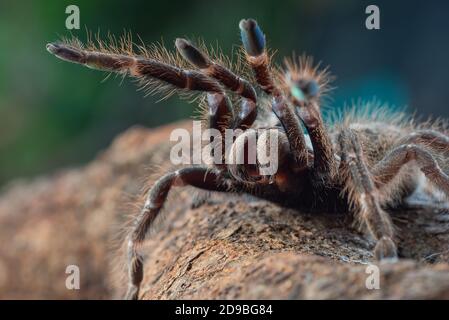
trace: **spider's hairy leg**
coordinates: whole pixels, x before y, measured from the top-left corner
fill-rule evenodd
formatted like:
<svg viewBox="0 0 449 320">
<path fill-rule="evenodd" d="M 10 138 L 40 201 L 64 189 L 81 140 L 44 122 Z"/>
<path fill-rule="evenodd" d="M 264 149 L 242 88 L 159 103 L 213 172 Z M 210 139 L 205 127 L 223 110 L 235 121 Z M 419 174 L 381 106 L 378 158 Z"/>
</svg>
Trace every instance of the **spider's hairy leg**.
<svg viewBox="0 0 449 320">
<path fill-rule="evenodd" d="M 314 180 L 318 183 L 328 183 L 332 181 L 336 173 L 336 164 L 334 152 L 330 138 L 323 121 L 319 105 L 320 91 L 328 83 L 326 71 L 318 72 L 316 67 L 312 67 L 311 59 L 305 58 L 300 58 L 299 63 L 286 60 L 287 70 L 282 76 L 290 102 L 296 107 L 297 113 L 309 134 L 313 148 L 314 154 Z"/>
<path fill-rule="evenodd" d="M 190 42 L 185 39 L 177 38 L 175 42 L 175 45 L 177 49 L 184 58 L 186 60 L 193 65 L 198 68 L 204 73 L 209 76 L 216 79 L 227 88 L 232 91 L 251 101 L 256 102 L 257 100 L 256 92 L 250 82 L 236 75 L 231 71 L 225 67 L 211 60 L 205 53 L 201 51 Z"/>
<path fill-rule="evenodd" d="M 204 74 L 217 80 L 228 89 L 243 97 L 241 109 L 237 117 L 234 127 L 238 128 L 245 127 L 250 127 L 256 118 L 257 114 L 257 110 L 256 106 L 257 100 L 256 92 L 250 82 L 236 75 L 225 67 L 211 60 L 205 53 L 201 51 L 190 42 L 179 37 L 175 42 L 175 46 L 182 56 L 191 64 L 200 69 Z"/>
<path fill-rule="evenodd" d="M 294 111 L 288 103 L 279 89 L 275 84 L 272 77 L 269 58 L 265 48 L 265 36 L 254 19 L 242 19 L 240 25 L 242 42 L 246 52 L 246 57 L 251 66 L 254 71 L 257 81 L 263 90 L 268 94 L 272 96 L 272 109 L 280 121 L 285 130 L 289 142 L 291 147 L 290 149 L 297 164 L 301 166 L 307 166 L 307 149 L 302 128 Z"/>
<path fill-rule="evenodd" d="M 429 148 L 435 152 L 444 154 L 449 152 L 449 136 L 437 131 L 433 130 L 420 130 L 412 132 L 400 140 L 400 144 L 418 144 L 423 145 L 428 148 Z"/>
<path fill-rule="evenodd" d="M 340 177 L 351 202 L 357 211 L 356 216 L 361 222 L 365 224 L 369 232 L 373 235 L 377 242 L 374 252 L 375 256 L 378 260 L 387 259 L 397 259 L 397 251 L 396 246 L 392 239 L 394 235 L 393 225 L 390 216 L 380 207 L 379 195 L 367 166 L 365 162 L 363 152 L 356 132 L 350 129 L 344 129 L 339 136 L 339 140 L 342 160 L 340 167 Z"/>
<path fill-rule="evenodd" d="M 230 102 L 222 88 L 217 81 L 198 71 L 192 70 L 185 70 L 175 66 L 153 59 L 130 55 L 130 56 L 114 53 L 101 52 L 89 50 L 85 50 L 80 47 L 76 47 L 60 43 L 47 44 L 47 50 L 59 58 L 68 61 L 84 65 L 91 68 L 107 71 L 128 74 L 139 79 L 145 84 L 145 80 L 158 79 L 180 89 L 202 91 L 207 92 L 207 102 L 209 110 L 209 120 L 211 129 L 218 129 L 223 135 L 224 129 L 232 127 L 233 115 L 232 108 Z"/>
<path fill-rule="evenodd" d="M 306 103 L 297 109 L 298 114 L 303 123 L 306 128 L 310 138 L 313 149 L 314 157 L 313 172 L 315 181 L 319 184 L 325 184 L 332 181 L 336 173 L 336 165 L 335 156 L 330 136 L 327 132 L 317 103 L 311 101 Z"/>
<path fill-rule="evenodd" d="M 399 140 L 396 146 L 412 145 L 416 145 L 423 148 L 427 151 L 429 151 L 437 158 L 446 159 L 449 154 L 449 136 L 446 135 L 438 131 L 429 129 L 423 129 L 421 130 L 413 131 Z M 400 174 L 400 168 L 397 168 L 397 172 L 388 174 L 389 173 L 382 169 L 383 163 L 381 160 L 373 169 L 374 174 L 376 174 L 376 183 L 380 189 L 392 180 L 397 178 L 396 176 Z"/>
<path fill-rule="evenodd" d="M 103 52 L 83 49 L 62 43 L 49 43 L 46 48 L 50 53 L 63 60 L 84 65 L 90 68 L 99 70 L 126 74 L 144 81 L 147 79 L 156 79 L 169 84 L 179 89 L 213 92 L 222 92 L 222 89 L 218 82 L 197 71 L 191 70 L 185 70 L 157 60 L 135 56 L 131 56 L 120 54 Z"/>
<path fill-rule="evenodd" d="M 277 96 L 274 96 L 272 102 L 272 109 L 280 121 L 287 135 L 288 140 L 290 144 L 290 148 L 296 163 L 300 166 L 308 167 L 308 149 L 305 142 L 304 133 L 298 118 L 295 114 L 293 109 L 287 102 L 285 98 L 281 95 Z"/>
<path fill-rule="evenodd" d="M 251 127 L 257 117 L 257 108 L 256 104 L 252 101 L 247 99 L 243 99 L 240 108 L 238 115 L 236 117 L 234 125 L 234 129 L 243 129 Z"/>
<path fill-rule="evenodd" d="M 239 22 L 239 27 L 241 31 L 241 37 L 243 46 L 246 52 L 245 57 L 252 68 L 254 72 L 257 82 L 266 93 L 272 95 L 278 95 L 279 91 L 273 81 L 270 63 L 270 59 L 265 47 L 266 43 L 265 36 L 255 20 L 251 19 L 244 19 Z"/>
<path fill-rule="evenodd" d="M 143 278 L 143 257 L 139 252 L 139 247 L 145 239 L 147 231 L 153 223 L 160 212 L 171 188 L 175 186 L 184 186 L 188 185 L 211 191 L 228 191 L 228 187 L 225 180 L 221 177 L 220 172 L 216 169 L 204 167 L 186 167 L 174 172 L 168 173 L 155 182 L 155 183 L 149 192 L 143 208 L 135 220 L 133 228 L 127 239 L 128 243 L 127 247 L 128 271 L 128 275 L 129 279 L 128 288 L 125 298 L 134 300 L 138 298 L 139 291 L 141 282 Z"/>
<path fill-rule="evenodd" d="M 212 131 L 213 136 L 211 136 L 211 141 L 214 151 L 217 147 L 221 152 L 221 159 L 214 159 L 217 161 L 221 161 L 221 163 L 217 162 L 215 164 L 220 167 L 224 166 L 225 161 L 226 145 L 226 130 L 231 127 L 234 120 L 234 116 L 232 107 L 231 102 L 228 98 L 224 92 L 220 93 L 207 93 L 208 117 L 208 124 L 210 129 L 216 129 L 221 134 L 217 137 Z"/>
<path fill-rule="evenodd" d="M 445 193 L 445 194 L 449 199 L 449 176 L 442 171 L 432 154 L 421 146 L 414 144 L 403 144 L 390 151 L 381 161 L 376 164 L 372 170 L 372 172 L 379 184 L 385 185 L 397 176 L 403 166 L 414 160 L 420 169 L 431 183 Z M 442 151 L 446 152 L 448 151 L 443 149 Z"/>
</svg>

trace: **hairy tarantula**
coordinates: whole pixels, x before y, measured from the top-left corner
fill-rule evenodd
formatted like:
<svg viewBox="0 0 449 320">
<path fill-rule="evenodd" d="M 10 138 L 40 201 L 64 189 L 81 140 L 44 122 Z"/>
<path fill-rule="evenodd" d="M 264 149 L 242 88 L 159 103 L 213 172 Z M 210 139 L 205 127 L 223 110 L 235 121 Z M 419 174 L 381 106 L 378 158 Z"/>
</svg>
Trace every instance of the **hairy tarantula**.
<svg viewBox="0 0 449 320">
<path fill-rule="evenodd" d="M 232 71 L 225 58 L 216 54 L 208 54 L 204 46 L 196 47 L 186 39 L 176 39 L 177 54 L 172 54 L 162 47 L 145 48 L 141 46 L 138 53 L 134 53 L 132 41 L 123 38 L 119 44 L 106 45 L 102 43 L 85 47 L 77 40 L 47 44 L 47 50 L 59 58 L 95 69 L 129 75 L 138 79 L 142 85 L 156 91 L 164 90 L 205 93 L 206 115 L 209 127 L 222 132 L 227 129 L 242 129 L 243 133 L 234 142 L 233 149 L 246 148 L 245 135 L 249 128 L 277 129 L 279 142 L 278 154 L 279 164 L 278 171 L 268 179 L 260 174 L 258 165 L 244 163 L 238 167 L 224 164 L 209 166 L 201 165 L 186 167 L 166 174 L 154 183 L 127 239 L 127 263 L 129 280 L 126 298 L 137 299 L 143 275 L 143 257 L 138 248 L 144 240 L 148 229 L 160 212 L 171 188 L 188 185 L 210 191 L 245 193 L 289 207 L 309 211 L 343 212 L 352 211 L 356 219 L 377 241 L 374 251 L 375 258 L 380 259 L 397 259 L 394 228 L 386 208 L 398 206 L 425 181 L 429 181 L 433 192 L 449 196 L 449 176 L 445 173 L 449 150 L 449 139 L 447 125 L 435 122 L 419 125 L 398 115 L 389 116 L 382 110 L 376 110 L 374 115 L 357 116 L 357 110 L 344 114 L 342 121 L 326 126 L 321 115 L 320 102 L 328 87 L 329 77 L 327 71 L 312 66 L 310 59 L 286 60 L 285 70 L 271 65 L 271 54 L 267 53 L 265 37 L 255 20 L 249 19 L 239 22 L 245 67 L 253 72 L 247 74 L 248 80 Z M 257 145 L 266 143 L 267 136 L 259 133 Z"/>
</svg>

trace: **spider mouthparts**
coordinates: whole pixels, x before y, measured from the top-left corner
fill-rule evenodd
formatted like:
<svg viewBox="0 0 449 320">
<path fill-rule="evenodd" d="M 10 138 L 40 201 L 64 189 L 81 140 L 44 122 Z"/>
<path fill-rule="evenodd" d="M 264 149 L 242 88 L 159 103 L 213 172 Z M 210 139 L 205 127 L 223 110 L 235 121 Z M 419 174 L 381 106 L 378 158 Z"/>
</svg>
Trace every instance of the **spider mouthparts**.
<svg viewBox="0 0 449 320">
<path fill-rule="evenodd" d="M 265 37 L 262 31 L 254 19 L 242 19 L 239 24 L 239 27 L 241 31 L 241 37 L 243 45 L 247 53 L 251 56 L 258 56 L 262 54 L 265 48 Z"/>
<path fill-rule="evenodd" d="M 187 40 L 180 38 L 176 38 L 175 45 L 177 49 L 183 57 L 186 60 L 193 65 L 201 69 L 205 69 L 209 67 L 210 63 L 208 58 L 206 56 Z"/>
</svg>

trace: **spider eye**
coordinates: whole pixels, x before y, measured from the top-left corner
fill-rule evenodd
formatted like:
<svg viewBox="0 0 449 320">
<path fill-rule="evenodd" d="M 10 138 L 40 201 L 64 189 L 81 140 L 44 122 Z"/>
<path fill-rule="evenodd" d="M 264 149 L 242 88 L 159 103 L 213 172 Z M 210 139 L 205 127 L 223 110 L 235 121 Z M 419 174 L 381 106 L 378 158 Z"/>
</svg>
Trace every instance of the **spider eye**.
<svg viewBox="0 0 449 320">
<path fill-rule="evenodd" d="M 305 100 L 305 96 L 303 92 L 298 86 L 294 85 L 291 88 L 291 94 L 296 100 L 300 102 Z"/>
<path fill-rule="evenodd" d="M 319 91 L 319 87 L 318 83 L 314 80 L 309 80 L 311 81 L 308 81 L 303 90 L 304 90 L 307 95 L 311 97 L 313 97 L 317 96 Z"/>
<path fill-rule="evenodd" d="M 239 27 L 241 31 L 241 37 L 243 45 L 247 53 L 251 56 L 257 56 L 263 53 L 265 46 L 265 37 L 262 31 L 255 20 L 251 19 L 244 19 L 239 22 Z"/>
<path fill-rule="evenodd" d="M 294 83 L 291 87 L 290 91 L 292 96 L 299 102 L 304 101 L 306 100 L 317 96 L 319 92 L 319 87 L 318 83 L 314 80 L 299 80 Z"/>
</svg>

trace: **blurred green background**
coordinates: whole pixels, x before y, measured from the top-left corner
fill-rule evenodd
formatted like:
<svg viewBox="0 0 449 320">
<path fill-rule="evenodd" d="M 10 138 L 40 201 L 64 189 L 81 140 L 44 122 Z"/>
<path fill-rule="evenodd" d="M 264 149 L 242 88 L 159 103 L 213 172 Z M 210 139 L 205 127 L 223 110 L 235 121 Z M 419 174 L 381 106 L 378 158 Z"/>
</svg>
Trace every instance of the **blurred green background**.
<svg viewBox="0 0 449 320">
<path fill-rule="evenodd" d="M 81 13 L 81 29 L 71 32 L 82 39 L 86 38 L 86 29 L 119 35 L 126 29 L 138 34 L 147 43 L 163 40 L 172 49 L 174 39 L 179 36 L 202 37 L 208 42 L 219 43 L 226 54 L 239 44 L 238 21 L 244 17 L 256 18 L 266 33 L 269 45 L 278 50 L 278 59 L 293 52 L 313 54 L 317 60 L 322 60 L 337 77 L 332 105 L 336 108 L 357 98 L 368 99 L 374 97 L 398 106 L 405 105 L 423 115 L 448 116 L 449 50 L 448 38 L 449 22 L 449 3 L 437 0 L 429 1 L 294 0 L 274 1 L 131 1 L 16 1 L 0 0 L 0 186 L 14 178 L 31 176 L 54 171 L 59 168 L 79 165 L 88 161 L 109 144 L 115 135 L 136 124 L 152 127 L 191 116 L 194 107 L 174 97 L 158 103 L 159 97 L 144 97 L 130 81 L 111 78 L 103 83 L 105 74 L 58 60 L 46 52 L 44 44 L 70 32 L 65 27 L 65 6 L 72 4 L 78 5 Z M 381 12 L 381 30 L 371 32 L 365 28 L 365 9 L 368 4 L 378 4 Z"/>
</svg>

